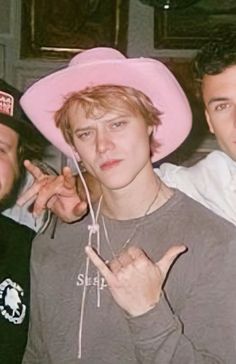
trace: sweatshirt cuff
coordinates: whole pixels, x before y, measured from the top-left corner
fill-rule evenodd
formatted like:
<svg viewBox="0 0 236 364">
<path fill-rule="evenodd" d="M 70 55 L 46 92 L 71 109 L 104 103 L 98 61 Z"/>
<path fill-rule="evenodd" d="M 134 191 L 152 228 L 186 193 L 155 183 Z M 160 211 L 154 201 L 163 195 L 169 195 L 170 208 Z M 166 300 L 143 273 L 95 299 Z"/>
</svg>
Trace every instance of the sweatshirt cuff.
<svg viewBox="0 0 236 364">
<path fill-rule="evenodd" d="M 150 310 L 144 314 L 136 317 L 128 317 L 127 319 L 129 327 L 135 342 L 148 341 L 158 337 L 159 336 L 166 336 L 171 331 L 179 330 L 181 325 L 177 317 L 173 313 L 163 294 L 158 303 Z"/>
</svg>

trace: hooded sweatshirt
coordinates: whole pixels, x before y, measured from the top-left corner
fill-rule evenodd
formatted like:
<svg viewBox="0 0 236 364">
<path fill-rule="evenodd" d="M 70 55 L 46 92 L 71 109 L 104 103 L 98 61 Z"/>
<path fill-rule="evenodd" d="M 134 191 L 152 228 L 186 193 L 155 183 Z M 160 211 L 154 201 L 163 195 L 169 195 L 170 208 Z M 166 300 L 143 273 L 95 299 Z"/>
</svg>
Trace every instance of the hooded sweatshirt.
<svg viewBox="0 0 236 364">
<path fill-rule="evenodd" d="M 105 237 L 100 217 L 100 248 L 95 246 L 104 260 L 111 260 L 113 255 L 119 253 L 127 239 L 132 236 L 130 244 L 142 248 L 154 262 L 159 260 L 170 246 L 177 244 L 185 244 L 189 250 L 180 256 L 173 265 L 164 284 L 162 297 L 153 309 L 138 317 L 130 317 L 117 305 L 112 297 L 105 281 L 90 262 L 86 275 L 86 257 L 84 249 L 88 241 L 88 224 L 92 223 L 89 215 L 81 221 L 70 225 L 59 222 L 55 232 L 53 222 L 46 232 L 35 239 L 33 245 L 31 272 L 32 287 L 31 318 L 29 337 L 23 364 L 138 364 L 235 364 L 236 352 L 236 263 L 236 231 L 234 226 L 208 210 L 179 191 L 175 190 L 174 194 L 162 207 L 146 216 L 136 219 L 119 221 L 103 217 L 110 239 L 109 244 Z M 86 294 L 81 326 L 82 295 L 86 286 Z M 78 358 L 80 330 L 82 326 L 81 359 Z"/>
</svg>

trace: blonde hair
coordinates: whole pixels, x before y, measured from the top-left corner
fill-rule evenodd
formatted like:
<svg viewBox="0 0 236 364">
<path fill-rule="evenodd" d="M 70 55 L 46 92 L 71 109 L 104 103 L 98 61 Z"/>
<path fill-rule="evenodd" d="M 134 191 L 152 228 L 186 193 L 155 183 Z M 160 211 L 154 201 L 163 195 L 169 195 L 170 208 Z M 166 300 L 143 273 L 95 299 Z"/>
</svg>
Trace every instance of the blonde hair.
<svg viewBox="0 0 236 364">
<path fill-rule="evenodd" d="M 73 138 L 70 123 L 70 111 L 72 107 L 76 106 L 81 109 L 82 109 L 86 117 L 93 117 L 98 118 L 110 111 L 116 111 L 120 112 L 124 111 L 124 108 L 129 110 L 135 115 L 140 115 L 148 126 L 153 126 L 157 127 L 160 123 L 160 112 L 155 107 L 150 99 L 144 94 L 142 92 L 130 87 L 113 85 L 105 85 L 107 84 L 86 88 L 81 91 L 69 94 L 61 108 L 55 113 L 55 121 L 56 125 L 62 132 L 65 139 L 69 144 L 73 145 Z M 159 143 L 150 138 L 150 144 L 151 152 L 155 150 L 159 145 Z"/>
</svg>

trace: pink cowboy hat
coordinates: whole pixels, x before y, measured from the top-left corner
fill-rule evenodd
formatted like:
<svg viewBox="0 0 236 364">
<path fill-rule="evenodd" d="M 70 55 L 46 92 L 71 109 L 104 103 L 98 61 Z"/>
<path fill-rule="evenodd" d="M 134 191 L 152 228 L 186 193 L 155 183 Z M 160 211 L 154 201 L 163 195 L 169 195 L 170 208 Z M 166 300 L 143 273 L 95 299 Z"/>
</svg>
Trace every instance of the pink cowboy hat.
<svg viewBox="0 0 236 364">
<path fill-rule="evenodd" d="M 154 105 L 161 113 L 161 125 L 154 130 L 153 137 L 161 144 L 152 157 L 153 162 L 161 159 L 169 154 L 176 149 L 185 139 L 191 129 L 192 121 L 192 116 L 190 107 L 187 99 L 181 87 L 173 75 L 164 64 L 157 60 L 146 58 L 127 58 L 118 51 L 111 48 L 94 48 L 78 54 L 73 58 L 67 67 L 41 79 L 31 86 L 24 94 L 20 101 L 22 107 L 27 115 L 43 135 L 53 144 L 67 156 L 71 157 L 72 153 L 71 149 L 64 139 L 60 130 L 55 126 L 54 117 L 54 113 L 63 105 L 66 96 L 75 91 L 79 91 L 89 86 L 93 86 L 105 84 L 110 84 L 128 86 L 141 91 L 151 99 Z"/>
</svg>

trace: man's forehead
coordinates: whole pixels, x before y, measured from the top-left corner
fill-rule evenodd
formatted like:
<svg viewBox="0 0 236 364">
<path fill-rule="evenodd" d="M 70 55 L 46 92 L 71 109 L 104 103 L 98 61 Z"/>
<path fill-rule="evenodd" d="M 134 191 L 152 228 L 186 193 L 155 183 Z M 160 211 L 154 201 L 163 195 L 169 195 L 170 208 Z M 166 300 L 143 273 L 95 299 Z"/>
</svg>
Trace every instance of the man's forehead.
<svg viewBox="0 0 236 364">
<path fill-rule="evenodd" d="M 234 65 L 232 65 L 226 68 L 220 72 L 216 74 L 205 74 L 202 79 L 202 86 L 203 88 L 213 83 L 221 83 L 225 84 L 231 82 L 235 82 L 236 80 L 236 64 Z"/>
<path fill-rule="evenodd" d="M 222 72 L 215 75 L 205 75 L 202 80 L 202 93 L 205 104 L 209 102 L 211 98 L 228 98 L 235 97 L 236 93 L 235 91 L 236 89 L 236 65 L 227 68 L 223 71 Z"/>
<path fill-rule="evenodd" d="M 129 117 L 133 116 L 137 114 L 137 110 L 135 113 L 126 103 L 123 107 L 120 105 L 110 105 L 109 107 L 105 107 L 102 105 L 97 105 L 92 107 L 84 108 L 83 109 L 83 105 L 78 104 L 74 103 L 71 107 L 69 111 L 69 118 L 72 119 L 77 119 L 77 121 L 81 120 L 92 119 L 96 120 L 104 118 L 108 118 Z"/>
<path fill-rule="evenodd" d="M 1 114 L 0 116 L 0 142 L 6 144 L 15 144 L 16 141 L 18 141 L 18 137 L 19 137 L 16 131 L 5 125 L 1 123 Z"/>
</svg>

